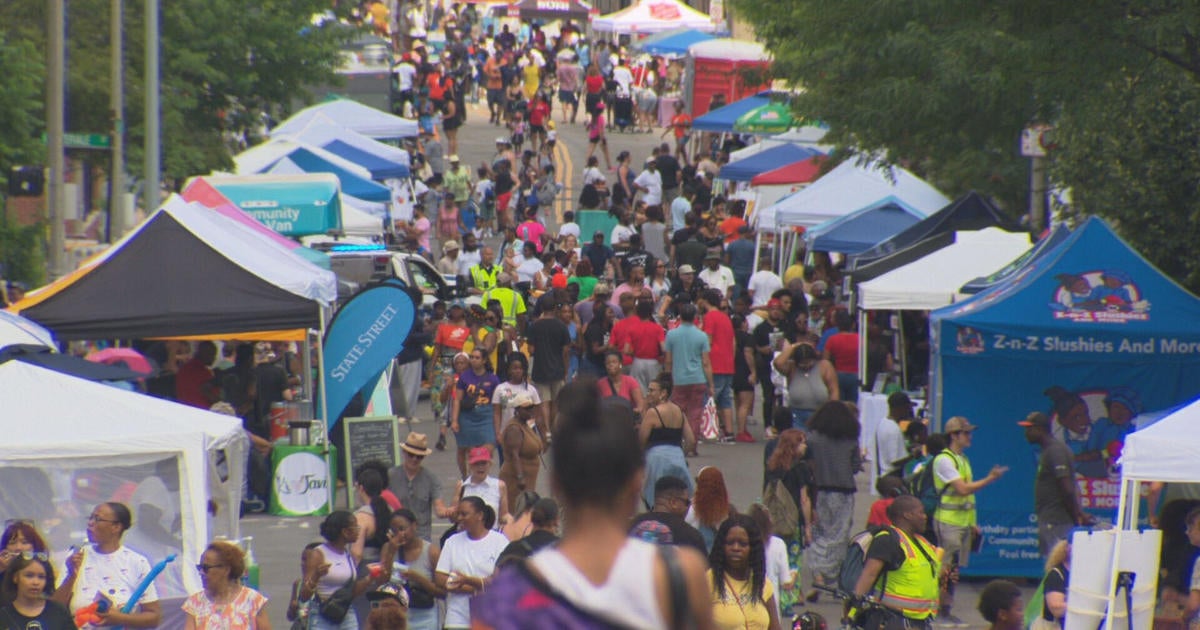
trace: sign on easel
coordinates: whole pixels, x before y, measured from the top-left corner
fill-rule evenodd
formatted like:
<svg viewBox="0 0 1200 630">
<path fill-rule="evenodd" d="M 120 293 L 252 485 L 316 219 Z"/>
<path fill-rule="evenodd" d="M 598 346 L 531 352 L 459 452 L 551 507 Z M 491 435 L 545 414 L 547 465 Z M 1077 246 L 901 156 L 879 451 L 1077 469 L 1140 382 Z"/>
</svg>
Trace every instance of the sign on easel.
<svg viewBox="0 0 1200 630">
<path fill-rule="evenodd" d="M 1067 597 L 1069 604 L 1063 630 L 1097 630 L 1111 613 L 1113 630 L 1151 630 L 1153 625 L 1162 535 L 1162 530 L 1104 530 L 1100 531 L 1078 531 L 1073 534 L 1071 550 L 1071 569 Z M 1110 593 L 1114 577 L 1121 584 L 1129 584 L 1129 588 L 1119 588 L 1114 598 Z M 1119 545 L 1119 555 L 1115 556 Z"/>
<path fill-rule="evenodd" d="M 355 468 L 365 462 L 375 460 L 380 461 L 390 468 L 399 465 L 400 457 L 398 426 L 394 416 L 375 416 L 373 417 L 346 417 L 342 419 L 344 436 L 346 477 L 348 484 L 353 482 Z"/>
</svg>

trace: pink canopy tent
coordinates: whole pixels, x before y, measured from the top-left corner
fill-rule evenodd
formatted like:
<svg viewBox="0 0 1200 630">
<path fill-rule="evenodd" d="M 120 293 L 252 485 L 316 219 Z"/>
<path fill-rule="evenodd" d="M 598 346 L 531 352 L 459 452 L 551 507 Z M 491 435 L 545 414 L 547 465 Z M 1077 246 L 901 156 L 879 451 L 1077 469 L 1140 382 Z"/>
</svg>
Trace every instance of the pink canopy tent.
<svg viewBox="0 0 1200 630">
<path fill-rule="evenodd" d="M 302 246 L 298 242 L 287 238 L 271 229 L 243 211 L 202 177 L 196 177 L 189 182 L 181 194 L 182 198 L 187 201 L 199 203 L 227 217 L 252 228 L 256 231 L 284 246 L 293 249 Z"/>
</svg>

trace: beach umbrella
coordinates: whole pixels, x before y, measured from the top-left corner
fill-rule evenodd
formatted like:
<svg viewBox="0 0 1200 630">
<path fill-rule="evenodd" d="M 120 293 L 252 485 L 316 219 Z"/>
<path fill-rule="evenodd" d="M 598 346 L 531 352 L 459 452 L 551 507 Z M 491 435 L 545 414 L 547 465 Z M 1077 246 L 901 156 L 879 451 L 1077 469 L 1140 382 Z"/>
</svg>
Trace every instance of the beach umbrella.
<svg viewBox="0 0 1200 630">
<path fill-rule="evenodd" d="M 777 133 L 784 132 L 791 128 L 796 122 L 788 105 L 783 103 L 768 103 L 747 112 L 737 119 L 734 126 L 735 131 L 747 133 Z"/>
</svg>

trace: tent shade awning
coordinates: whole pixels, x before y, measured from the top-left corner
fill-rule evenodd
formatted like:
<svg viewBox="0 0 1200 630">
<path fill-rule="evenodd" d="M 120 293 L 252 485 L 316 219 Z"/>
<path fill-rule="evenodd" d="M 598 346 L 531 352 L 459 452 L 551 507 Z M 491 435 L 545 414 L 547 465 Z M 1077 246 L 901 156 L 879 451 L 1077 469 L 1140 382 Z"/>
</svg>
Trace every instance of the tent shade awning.
<svg viewBox="0 0 1200 630">
<path fill-rule="evenodd" d="M 889 200 L 878 205 L 866 208 L 807 232 L 806 237 L 809 241 L 811 251 L 837 252 L 850 255 L 867 249 L 879 242 L 912 225 L 924 216 L 894 200 Z"/>
<path fill-rule="evenodd" d="M 757 108 L 768 104 L 772 101 L 771 94 L 768 90 L 752 96 L 747 97 L 706 113 L 695 118 L 693 122 L 693 129 L 697 131 L 720 133 L 729 133 L 734 131 L 734 126 L 739 117 Z"/>
<path fill-rule="evenodd" d="M 925 216 L 945 207 L 951 201 L 935 188 L 903 168 L 886 166 L 877 162 L 860 163 L 852 159 L 842 163 L 804 189 L 757 212 L 760 229 L 775 229 L 787 226 L 813 227 L 825 222 L 880 203 L 888 199 L 893 199 Z"/>
<path fill-rule="evenodd" d="M 721 167 L 718 178 L 734 181 L 751 181 L 755 176 L 783 165 L 803 161 L 821 155 L 818 150 L 793 144 L 783 144 L 762 151 L 742 160 L 728 163 Z"/>
<path fill-rule="evenodd" d="M 859 267 L 884 258 L 913 244 L 940 233 L 983 230 L 989 227 L 997 227 L 1006 232 L 1024 231 L 1019 224 L 1005 215 L 988 200 L 976 192 L 972 191 L 960 197 L 947 206 L 931 214 L 925 219 L 849 260 L 846 268 L 853 270 Z"/>
<path fill-rule="evenodd" d="M 653 55 L 681 57 L 687 54 L 690 46 L 697 43 L 714 39 L 714 35 L 690 28 L 678 28 L 670 31 L 665 31 L 648 37 L 632 44 L 634 48 Z"/>
<path fill-rule="evenodd" d="M 250 228 L 202 206 L 174 197 L 84 270 L 30 293 L 14 310 L 54 332 L 59 339 L 86 339 L 139 338 L 226 332 L 309 328 L 318 325 L 318 305 L 332 303 L 336 298 L 336 278 L 330 271 L 322 270 Z"/>
<path fill-rule="evenodd" d="M 795 162 L 757 174 L 750 180 L 752 186 L 784 185 L 793 184 L 804 184 L 811 183 L 819 177 L 822 164 L 826 158 L 822 155 L 817 155 L 812 157 Z"/>
<path fill-rule="evenodd" d="M 717 31 L 717 26 L 708 15 L 692 8 L 679 0 L 639 0 L 637 4 L 607 15 L 600 16 L 593 19 L 591 25 L 593 31 L 613 33 L 618 35 L 627 34 L 654 33 L 684 27 L 709 32 Z"/>
<path fill-rule="evenodd" d="M 1195 456 L 1200 450 L 1200 400 L 1195 400 L 1147 427 L 1126 436 L 1120 460 L 1122 478 L 1129 480 L 1191 483 L 1200 482 L 1200 460 Z"/>
<path fill-rule="evenodd" d="M 340 98 L 311 106 L 302 110 L 271 130 L 270 134 L 272 138 L 285 135 L 293 135 L 299 133 L 316 117 L 323 116 L 337 124 L 374 139 L 394 139 L 417 136 L 419 131 L 417 121 L 402 118 L 349 99 Z"/>
<path fill-rule="evenodd" d="M 26 318 L 4 310 L 0 310 L 0 348 L 17 345 L 32 345 L 50 347 L 54 347 L 54 340 L 52 334 L 42 326 Z"/>
<path fill-rule="evenodd" d="M 992 274 L 976 278 L 968 282 L 960 289 L 960 293 L 967 294 L 976 294 L 1005 282 L 1021 269 L 1031 262 L 1055 250 L 1070 234 L 1071 230 L 1064 224 L 1058 224 L 1031 249 L 1008 265 Z"/>
<path fill-rule="evenodd" d="M 566 20 L 586 21 L 592 10 L 591 6 L 579 0 L 520 0 L 506 4 L 497 4 L 492 6 L 491 11 L 493 15 L 503 17 L 517 17 L 522 20 L 541 20 L 545 21 Z"/>
<path fill-rule="evenodd" d="M 951 304 L 955 301 L 959 289 L 966 280 L 995 270 L 1017 257 L 1030 248 L 1028 233 L 1011 233 L 993 227 L 978 231 L 964 231 L 955 233 L 955 243 L 867 282 L 859 284 L 857 290 L 859 305 L 863 309 L 918 310 L 931 310 Z"/>
</svg>

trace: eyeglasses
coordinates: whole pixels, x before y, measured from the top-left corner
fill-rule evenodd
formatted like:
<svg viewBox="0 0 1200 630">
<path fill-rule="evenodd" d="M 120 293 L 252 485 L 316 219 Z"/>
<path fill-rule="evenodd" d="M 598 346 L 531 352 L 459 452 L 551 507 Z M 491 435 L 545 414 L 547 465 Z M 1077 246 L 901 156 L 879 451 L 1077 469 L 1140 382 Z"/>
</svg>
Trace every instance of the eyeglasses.
<svg viewBox="0 0 1200 630">
<path fill-rule="evenodd" d="M 117 524 L 121 521 L 114 519 L 107 519 L 101 518 L 93 514 L 87 518 L 87 522 L 91 523 L 94 522 L 104 522 L 108 523 Z"/>
<path fill-rule="evenodd" d="M 36 559 L 43 562 L 47 562 L 50 560 L 50 556 L 46 551 L 38 552 L 27 550 L 14 555 L 14 557 L 18 556 L 26 560 L 31 560 Z"/>
<path fill-rule="evenodd" d="M 215 564 L 213 565 L 202 564 L 203 563 L 194 565 L 199 572 L 204 573 L 211 569 L 216 568 L 223 567 L 224 565 Z"/>
<path fill-rule="evenodd" d="M 419 455 L 415 454 L 405 451 L 405 455 L 410 458 L 414 459 L 418 461 L 422 460 L 426 457 L 423 455 Z"/>
</svg>

